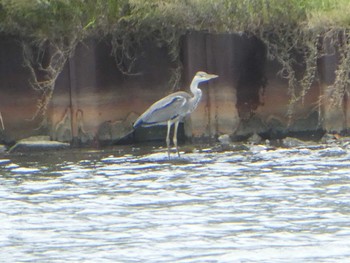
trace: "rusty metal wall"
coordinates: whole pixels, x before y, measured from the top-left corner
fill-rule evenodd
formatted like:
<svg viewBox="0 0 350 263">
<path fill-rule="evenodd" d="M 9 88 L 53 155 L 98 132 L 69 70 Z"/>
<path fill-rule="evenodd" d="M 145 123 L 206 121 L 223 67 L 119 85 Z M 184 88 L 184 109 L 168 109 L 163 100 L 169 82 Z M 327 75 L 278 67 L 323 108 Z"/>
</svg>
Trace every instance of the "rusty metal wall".
<svg viewBox="0 0 350 263">
<path fill-rule="evenodd" d="M 295 106 L 293 116 L 287 115 L 290 98 L 287 80 L 278 75 L 281 68 L 277 62 L 267 60 L 265 45 L 255 37 L 244 34 L 214 34 L 197 32 L 185 35 L 183 48 L 184 74 L 187 85 L 196 71 L 203 69 L 219 75 L 218 79 L 203 88 L 204 92 L 204 97 L 199 109 L 191 115 L 190 119 L 186 126 L 186 136 L 194 138 L 208 137 L 214 139 L 223 134 L 228 134 L 235 139 L 243 139 L 257 133 L 267 138 L 276 138 L 286 136 L 290 134 L 312 133 L 321 131 L 326 123 L 320 121 L 317 104 L 322 93 L 322 84 L 316 82 L 310 89 L 305 97 L 304 102 L 300 101 Z M 341 115 L 336 116 L 342 120 Z M 335 128 L 331 125 L 330 129 Z"/>
<path fill-rule="evenodd" d="M 75 145 L 86 145 L 95 146 L 115 143 L 124 136 L 132 133 L 132 122 L 152 103 L 170 93 L 172 89 L 170 82 L 172 64 L 165 49 L 146 43 L 136 63 L 136 75 L 124 75 L 119 71 L 111 54 L 111 47 L 107 41 L 89 40 L 78 46 L 74 54 L 58 78 L 48 112 L 46 126 L 39 128 L 39 122 L 31 119 L 36 109 L 36 101 L 39 95 L 28 85 L 29 73 L 23 65 L 21 48 L 16 39 L 6 36 L 0 36 L 0 108 L 5 124 L 5 131 L 0 129 L 0 142 L 9 143 L 33 135 L 50 135 L 52 139 L 71 143 Z M 183 79 L 180 89 L 187 91 L 193 76 L 198 70 L 207 71 L 221 76 L 207 84 L 202 84 L 203 97 L 198 109 L 184 122 L 184 135 L 195 140 L 216 140 L 217 136 L 228 134 L 234 137 L 243 138 L 254 133 L 264 134 L 268 137 L 278 133 L 312 131 L 324 128 L 340 131 L 348 128 L 347 106 L 339 112 L 327 110 L 327 105 L 320 105 L 324 119 L 319 118 L 317 104 L 331 70 L 334 71 L 334 58 L 327 58 L 320 65 L 320 74 L 326 76 L 320 83 L 315 83 L 305 98 L 304 103 L 297 104 L 292 119 L 286 115 L 289 101 L 288 82 L 277 75 L 280 68 L 276 62 L 267 60 L 264 45 L 256 38 L 242 34 L 211 34 L 202 32 L 190 33 L 183 37 L 181 48 L 181 58 L 183 65 Z M 139 130 L 130 137 L 131 142 L 163 139 L 165 130 L 157 128 Z"/>
<path fill-rule="evenodd" d="M 14 38 L 0 35 L 0 111 L 2 115 L 5 127 L 5 131 L 0 128 L 0 143 L 11 143 L 18 138 L 28 135 L 30 133 L 35 134 L 41 131 L 34 129 L 38 127 L 38 122 L 31 120 L 36 109 L 36 104 L 37 94 L 30 86 L 28 82 L 29 73 L 23 65 L 22 50 L 18 41 Z"/>
</svg>

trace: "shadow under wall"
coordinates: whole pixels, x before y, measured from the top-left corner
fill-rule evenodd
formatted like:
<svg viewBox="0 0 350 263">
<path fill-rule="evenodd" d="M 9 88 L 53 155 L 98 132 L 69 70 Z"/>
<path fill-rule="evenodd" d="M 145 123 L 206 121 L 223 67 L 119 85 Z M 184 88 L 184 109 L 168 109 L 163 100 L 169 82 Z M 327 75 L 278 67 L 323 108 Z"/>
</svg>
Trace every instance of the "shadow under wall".
<svg viewBox="0 0 350 263">
<path fill-rule="evenodd" d="M 242 59 L 240 63 L 240 69 L 238 75 L 239 76 L 237 84 L 236 92 L 237 96 L 237 102 L 236 104 L 240 118 L 245 119 L 252 117 L 252 116 L 259 106 L 263 103 L 262 99 L 261 99 L 265 88 L 267 84 L 267 79 L 265 75 L 266 63 L 266 48 L 262 41 L 252 36 L 243 35 L 241 40 L 244 44 L 245 51 Z"/>
</svg>

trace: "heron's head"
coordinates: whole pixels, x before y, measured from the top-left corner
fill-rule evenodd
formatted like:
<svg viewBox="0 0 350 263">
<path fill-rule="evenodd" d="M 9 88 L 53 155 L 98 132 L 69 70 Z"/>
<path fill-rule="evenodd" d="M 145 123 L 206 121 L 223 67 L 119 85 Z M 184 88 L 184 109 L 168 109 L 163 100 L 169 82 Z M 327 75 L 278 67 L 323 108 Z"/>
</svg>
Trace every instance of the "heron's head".
<svg viewBox="0 0 350 263">
<path fill-rule="evenodd" d="M 212 74 L 207 73 L 202 71 L 198 71 L 200 72 L 197 72 L 194 78 L 199 82 L 200 82 L 209 81 L 207 80 L 213 79 L 218 77 L 218 75 Z"/>
</svg>

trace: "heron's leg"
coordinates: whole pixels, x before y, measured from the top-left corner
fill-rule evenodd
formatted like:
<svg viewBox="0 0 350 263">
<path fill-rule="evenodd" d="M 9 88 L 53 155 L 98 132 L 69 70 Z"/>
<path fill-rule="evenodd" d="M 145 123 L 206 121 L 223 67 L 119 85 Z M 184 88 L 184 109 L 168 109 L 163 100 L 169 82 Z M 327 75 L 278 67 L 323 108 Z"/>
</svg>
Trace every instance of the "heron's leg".
<svg viewBox="0 0 350 263">
<path fill-rule="evenodd" d="M 176 121 L 175 124 L 174 130 L 173 141 L 176 148 L 176 149 L 178 156 L 179 158 L 180 156 L 180 154 L 178 148 L 177 139 L 177 135 L 179 123 L 179 121 Z"/>
<path fill-rule="evenodd" d="M 5 130 L 5 129 L 2 116 L 0 111 L 0 120 L 2 127 L 3 130 Z"/>
<path fill-rule="evenodd" d="M 168 121 L 167 124 L 167 135 L 166 139 L 168 154 L 169 160 L 170 158 L 170 135 L 171 125 L 172 125 L 171 121 Z"/>
</svg>

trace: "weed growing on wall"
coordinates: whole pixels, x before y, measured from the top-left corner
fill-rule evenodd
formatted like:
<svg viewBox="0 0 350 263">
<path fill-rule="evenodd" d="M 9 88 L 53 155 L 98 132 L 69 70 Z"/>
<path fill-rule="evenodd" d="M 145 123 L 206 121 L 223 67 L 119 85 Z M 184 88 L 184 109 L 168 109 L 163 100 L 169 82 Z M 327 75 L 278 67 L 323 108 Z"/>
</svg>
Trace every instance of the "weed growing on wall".
<svg viewBox="0 0 350 263">
<path fill-rule="evenodd" d="M 0 32 L 19 37 L 23 43 L 25 63 L 32 74 L 31 85 L 42 94 L 38 104 L 38 110 L 34 117 L 43 116 L 52 95 L 56 80 L 68 58 L 73 54 L 77 44 L 87 38 L 106 38 L 111 40 L 113 55 L 120 70 L 126 74 L 137 74 L 134 67 L 143 43 L 149 41 L 160 47 L 167 48 L 169 56 L 173 63 L 173 78 L 169 84 L 169 88 L 177 86 L 181 76 L 181 68 L 179 44 L 181 37 L 189 31 L 203 31 L 213 33 L 229 33 L 242 32 L 255 35 L 265 43 L 269 58 L 278 61 L 282 67 L 279 76 L 288 80 L 290 100 L 287 114 L 292 117 L 296 104 L 302 103 L 312 84 L 318 81 L 317 63 L 320 58 L 328 54 L 339 54 L 339 63 L 333 84 L 327 86 L 330 101 L 333 107 L 341 107 L 344 98 L 349 93 L 350 43 L 349 38 L 350 14 L 350 5 L 349 0 L 199 0 L 75 0 L 0 0 Z"/>
</svg>

